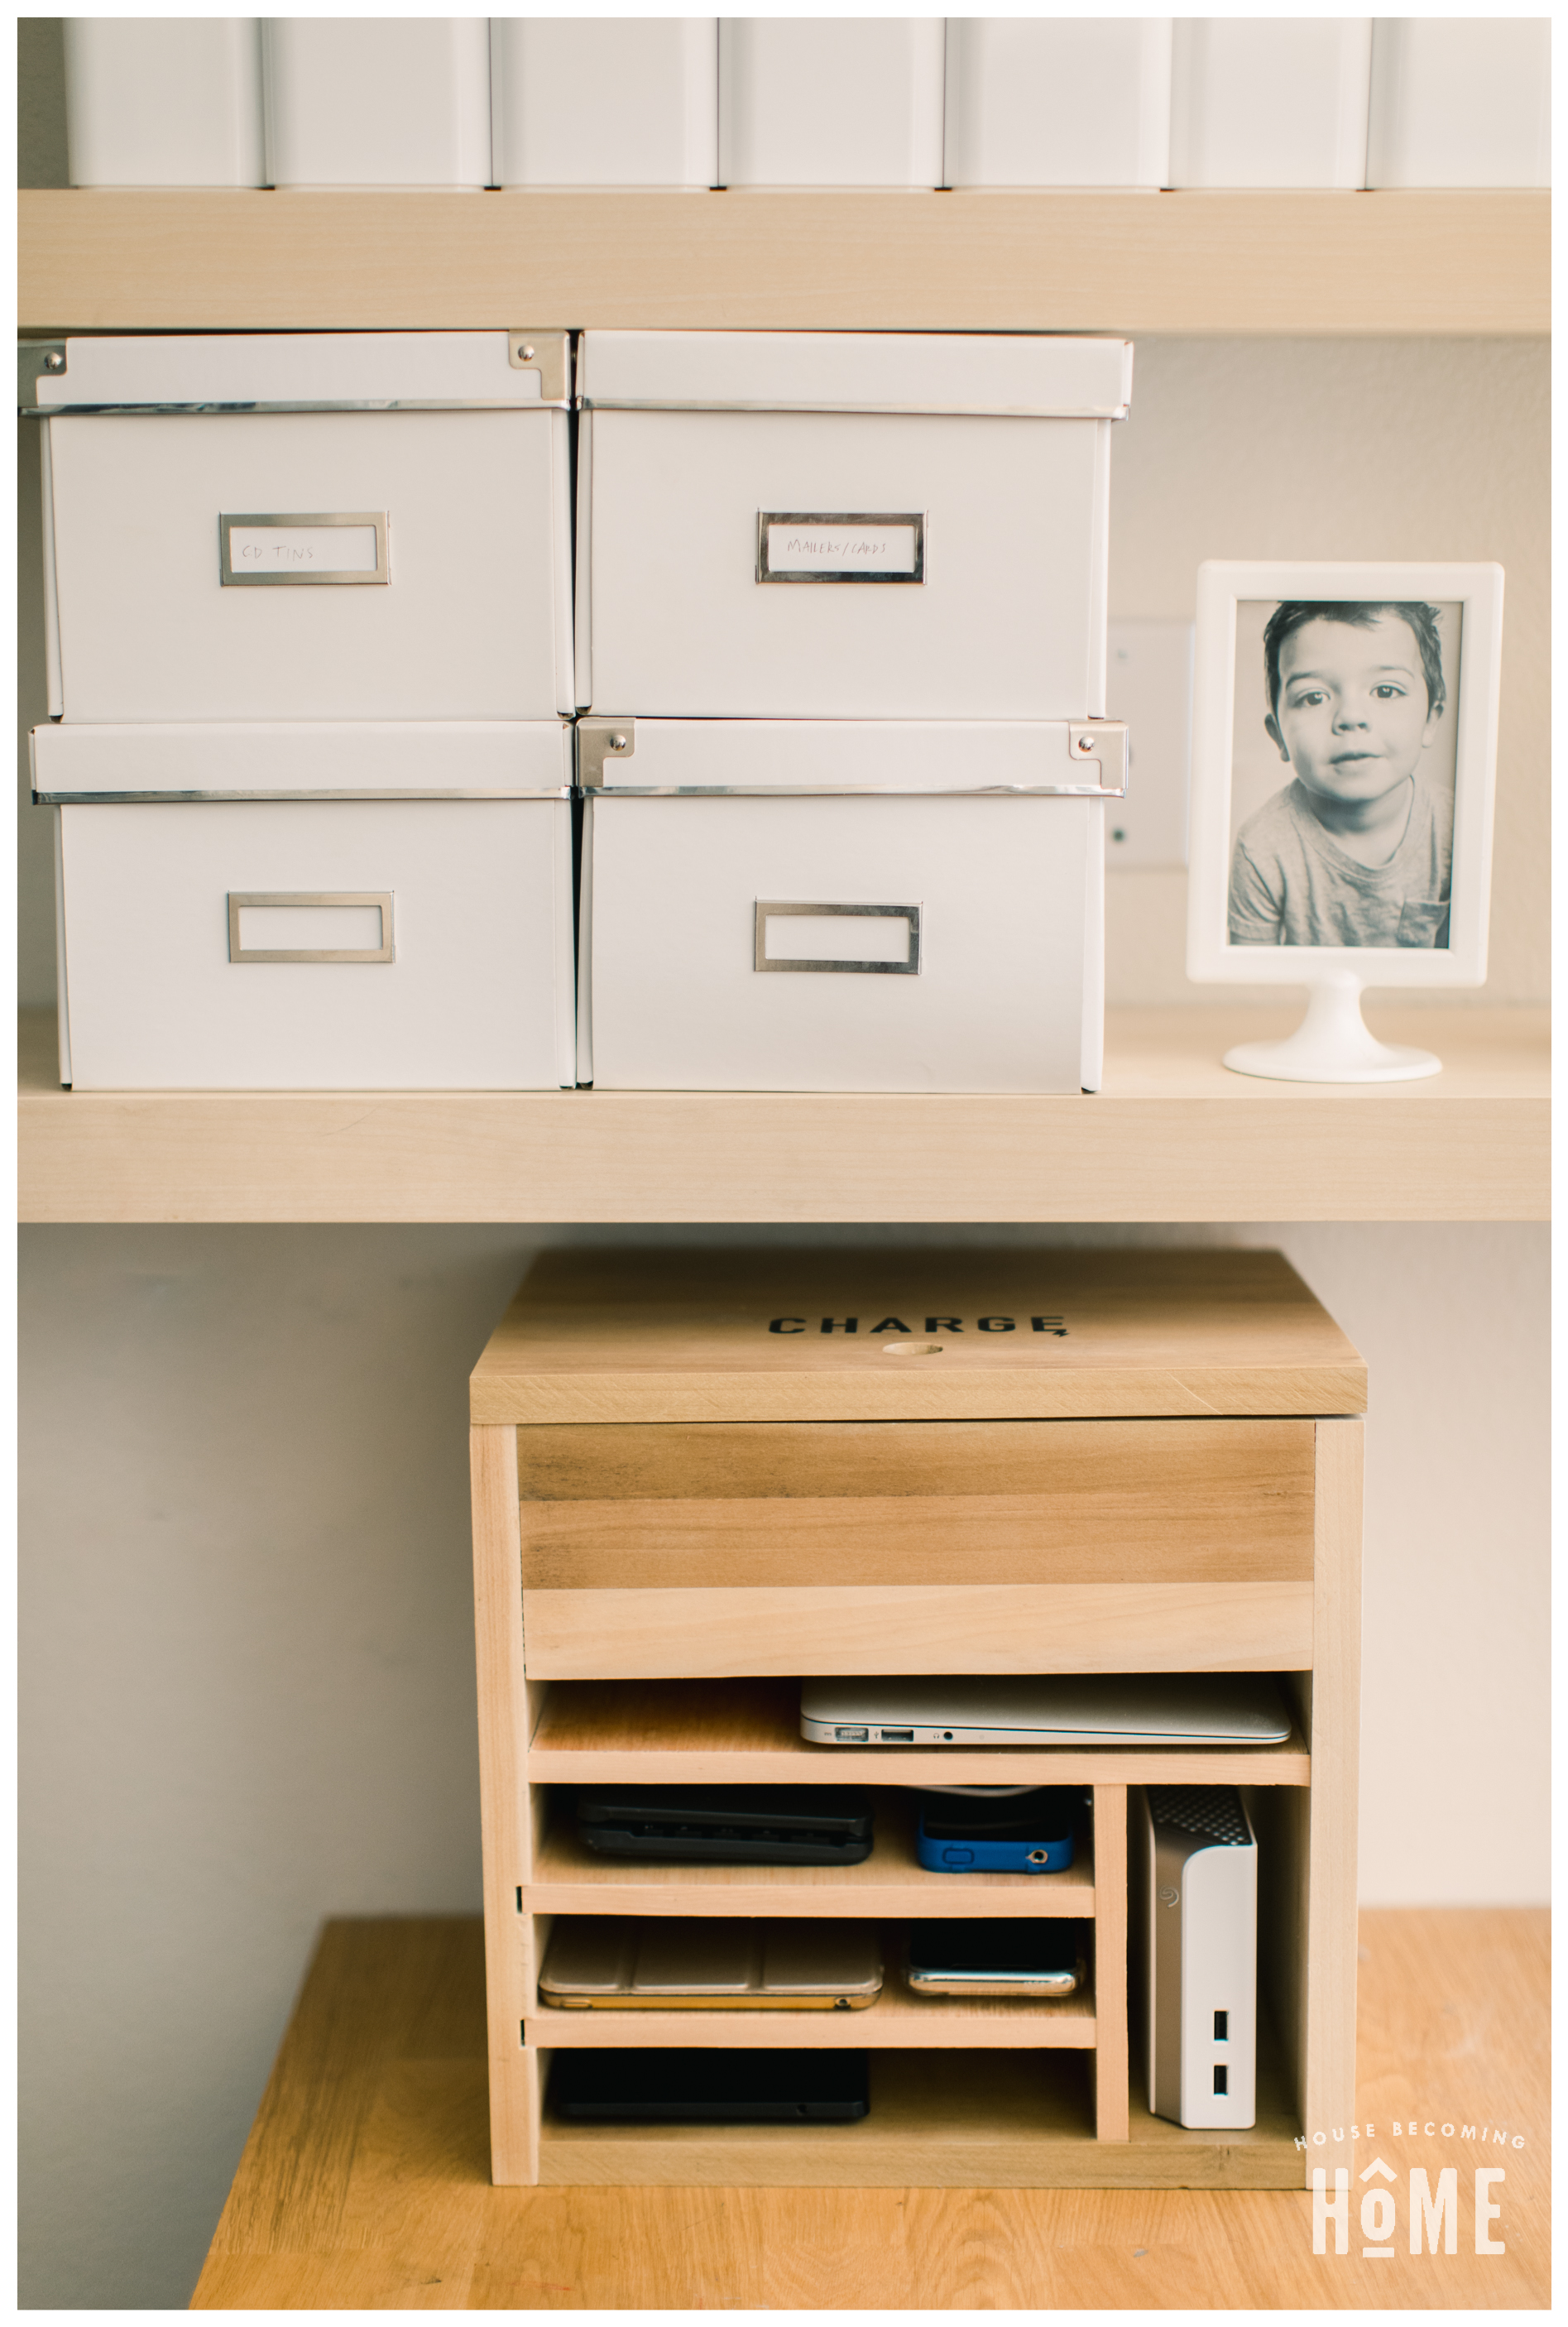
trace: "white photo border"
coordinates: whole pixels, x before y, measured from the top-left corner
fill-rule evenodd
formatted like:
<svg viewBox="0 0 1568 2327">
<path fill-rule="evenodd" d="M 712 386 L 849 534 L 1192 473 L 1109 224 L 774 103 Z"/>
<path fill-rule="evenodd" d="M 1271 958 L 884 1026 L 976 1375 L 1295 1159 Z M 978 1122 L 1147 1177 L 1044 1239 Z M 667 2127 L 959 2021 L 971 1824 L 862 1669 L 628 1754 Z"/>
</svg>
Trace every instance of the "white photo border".
<svg viewBox="0 0 1568 2327">
<path fill-rule="evenodd" d="M 1190 806 L 1187 974 L 1195 983 L 1313 985 L 1327 972 L 1350 972 L 1367 986 L 1479 986 L 1487 974 L 1504 573 L 1496 563 L 1242 561 L 1207 561 L 1199 567 Z M 1462 604 L 1458 674 L 1451 691 L 1456 717 L 1455 814 L 1449 944 L 1443 949 L 1232 945 L 1227 938 L 1237 611 L 1243 601 L 1316 600 L 1330 602 L 1427 601 Z"/>
</svg>

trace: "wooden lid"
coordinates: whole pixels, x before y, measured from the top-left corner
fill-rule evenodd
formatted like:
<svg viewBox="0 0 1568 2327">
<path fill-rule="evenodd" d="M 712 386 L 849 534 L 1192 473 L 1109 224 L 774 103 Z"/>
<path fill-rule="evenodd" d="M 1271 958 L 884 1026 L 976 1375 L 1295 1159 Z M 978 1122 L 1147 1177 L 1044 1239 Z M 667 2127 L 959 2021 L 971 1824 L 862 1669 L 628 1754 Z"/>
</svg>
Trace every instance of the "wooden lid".
<svg viewBox="0 0 1568 2327">
<path fill-rule="evenodd" d="M 471 1376 L 471 1419 L 481 1424 L 878 1420 L 1360 1413 L 1366 1406 L 1365 1362 L 1279 1253 L 1262 1251 L 705 1248 L 558 1250 L 539 1257 Z"/>
</svg>

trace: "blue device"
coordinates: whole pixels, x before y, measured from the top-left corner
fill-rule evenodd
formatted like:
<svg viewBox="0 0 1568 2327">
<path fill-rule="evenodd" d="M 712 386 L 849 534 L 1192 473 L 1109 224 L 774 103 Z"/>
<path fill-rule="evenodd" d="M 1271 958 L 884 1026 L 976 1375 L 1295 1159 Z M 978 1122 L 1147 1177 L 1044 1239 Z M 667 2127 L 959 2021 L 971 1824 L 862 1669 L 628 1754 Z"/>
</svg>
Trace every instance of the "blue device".
<svg viewBox="0 0 1568 2327">
<path fill-rule="evenodd" d="M 1027 1874 L 1060 1871 L 1073 1864 L 1075 1828 L 1083 1817 L 1087 1798 L 1080 1788 L 1045 1787 L 994 1792 L 923 1791 L 918 1796 L 917 1855 L 919 1865 L 932 1872 L 1015 1872 Z"/>
</svg>

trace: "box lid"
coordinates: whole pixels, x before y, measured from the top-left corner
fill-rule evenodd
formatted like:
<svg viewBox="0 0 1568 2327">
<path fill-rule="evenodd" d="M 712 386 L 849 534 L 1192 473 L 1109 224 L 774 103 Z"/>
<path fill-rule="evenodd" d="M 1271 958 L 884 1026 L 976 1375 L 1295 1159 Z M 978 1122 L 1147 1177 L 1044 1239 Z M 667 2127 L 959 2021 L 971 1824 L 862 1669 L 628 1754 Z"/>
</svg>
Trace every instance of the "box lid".
<svg viewBox="0 0 1568 2327">
<path fill-rule="evenodd" d="M 499 331 L 466 332 L 326 332 L 79 337 L 26 345 L 20 350 L 19 391 L 23 409 L 51 411 L 429 407 L 433 406 L 535 407 L 568 400 L 567 334 L 560 331 L 532 335 Z"/>
<path fill-rule="evenodd" d="M 580 783 L 603 796 L 719 795 L 960 794 L 1120 796 L 1125 790 L 1126 728 L 1117 721 L 852 721 L 615 718 L 593 714 L 577 721 Z"/>
<path fill-rule="evenodd" d="M 1090 418 L 1125 417 L 1131 396 L 1132 342 L 1110 337 L 820 332 L 589 332 L 578 341 L 577 393 L 583 406 L 603 408 L 735 409 L 993 415 Z"/>
<path fill-rule="evenodd" d="M 701 1248 L 549 1252 L 538 1257 L 471 1378 L 471 1413 L 476 1424 L 867 1420 L 1344 1414 L 1365 1410 L 1365 1362 L 1279 1253 L 1261 1251 L 897 1250 Z"/>
<path fill-rule="evenodd" d="M 566 798 L 574 778 L 571 724 L 556 720 L 531 723 L 320 723 L 144 724 L 48 724 L 33 729 L 31 738 L 34 799 L 45 803 L 262 799 L 490 798 Z"/>
</svg>

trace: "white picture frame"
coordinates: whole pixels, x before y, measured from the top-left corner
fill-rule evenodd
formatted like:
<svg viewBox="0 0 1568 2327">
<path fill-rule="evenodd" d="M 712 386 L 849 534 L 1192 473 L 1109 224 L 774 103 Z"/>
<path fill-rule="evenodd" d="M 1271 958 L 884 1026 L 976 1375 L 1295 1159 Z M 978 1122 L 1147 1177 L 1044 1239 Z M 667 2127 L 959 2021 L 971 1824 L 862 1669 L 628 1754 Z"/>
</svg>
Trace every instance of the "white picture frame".
<svg viewBox="0 0 1568 2327">
<path fill-rule="evenodd" d="M 1307 986 L 1310 1003 L 1304 1024 L 1284 1042 L 1238 1045 L 1224 1061 L 1238 1071 L 1302 1080 L 1402 1080 L 1440 1070 L 1432 1053 L 1377 1043 L 1359 1016 L 1363 987 L 1476 986 L 1486 981 L 1504 580 L 1496 563 L 1208 561 L 1199 568 L 1190 837 L 1188 975 L 1194 982 Z M 1298 668 L 1293 694 L 1298 705 L 1349 704 L 1336 671 L 1370 672 L 1376 641 L 1387 641 L 1390 696 L 1399 697 L 1398 666 L 1410 664 L 1426 692 L 1427 715 L 1413 749 L 1405 835 L 1418 813 L 1430 827 L 1433 863 L 1442 859 L 1451 801 L 1451 855 L 1445 923 L 1431 904 L 1407 907 L 1395 925 L 1441 932 L 1362 944 L 1314 942 L 1302 932 L 1324 926 L 1311 883 L 1268 878 L 1270 839 L 1315 829 L 1311 788 L 1291 769 L 1292 723 L 1274 717 L 1291 699 L 1290 638 L 1304 635 L 1322 644 L 1326 683 Z M 1354 928 L 1360 904 L 1355 878 L 1331 836 L 1321 854 L 1324 898 L 1334 901 L 1333 861 L 1349 872 L 1339 924 Z M 1362 610 L 1318 630 L 1296 610 L 1308 603 Z M 1277 903 L 1280 936 L 1237 938 L 1237 928 L 1258 930 Z M 1321 777 L 1298 719 L 1295 758 Z M 1375 898 L 1365 908 L 1369 927 L 1395 908 Z M 1336 729 L 1354 714 L 1324 710 Z M 1423 611 L 1408 621 L 1395 612 L 1402 605 Z M 1273 664 L 1263 649 L 1274 631 Z"/>
</svg>

